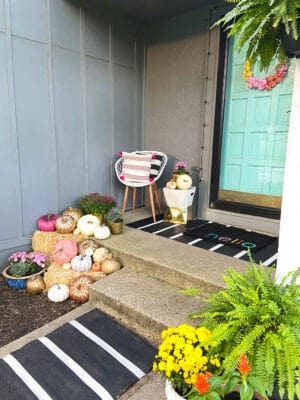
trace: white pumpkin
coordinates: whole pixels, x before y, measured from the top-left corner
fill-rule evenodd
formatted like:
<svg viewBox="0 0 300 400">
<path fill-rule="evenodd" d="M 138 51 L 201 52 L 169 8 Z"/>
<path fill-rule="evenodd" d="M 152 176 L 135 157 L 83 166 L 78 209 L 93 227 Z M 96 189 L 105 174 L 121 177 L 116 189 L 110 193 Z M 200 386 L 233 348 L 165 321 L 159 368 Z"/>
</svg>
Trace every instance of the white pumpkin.
<svg viewBox="0 0 300 400">
<path fill-rule="evenodd" d="M 185 190 L 187 190 L 191 188 L 192 184 L 192 178 L 187 174 L 182 174 L 180 175 L 179 175 L 176 181 L 176 182 L 178 189 Z"/>
<path fill-rule="evenodd" d="M 80 232 L 81 233 L 86 236 L 92 236 L 94 233 L 96 227 L 100 225 L 100 221 L 98 217 L 94 215 L 90 214 L 88 214 L 83 216 L 78 220 L 77 224 L 77 228 Z"/>
<path fill-rule="evenodd" d="M 71 266 L 73 270 L 78 272 L 82 272 L 86 271 L 90 269 L 92 265 L 92 260 L 91 256 L 87 255 L 77 255 L 79 256 L 75 256 L 71 261 Z"/>
<path fill-rule="evenodd" d="M 177 185 L 175 180 L 171 180 L 167 182 L 166 187 L 170 189 L 176 189 L 177 187 Z"/>
<path fill-rule="evenodd" d="M 49 289 L 48 293 L 48 297 L 50 301 L 55 302 L 61 302 L 69 298 L 69 288 L 67 285 L 63 284 L 55 284 Z"/>
<path fill-rule="evenodd" d="M 96 227 L 94 233 L 94 237 L 101 240 L 109 238 L 111 233 L 110 228 L 104 224 L 101 225 Z"/>
<path fill-rule="evenodd" d="M 99 247 L 99 248 L 95 250 L 93 254 L 93 258 L 94 262 L 98 262 L 101 263 L 108 257 L 109 253 L 108 249 L 107 249 L 103 247 Z"/>
</svg>

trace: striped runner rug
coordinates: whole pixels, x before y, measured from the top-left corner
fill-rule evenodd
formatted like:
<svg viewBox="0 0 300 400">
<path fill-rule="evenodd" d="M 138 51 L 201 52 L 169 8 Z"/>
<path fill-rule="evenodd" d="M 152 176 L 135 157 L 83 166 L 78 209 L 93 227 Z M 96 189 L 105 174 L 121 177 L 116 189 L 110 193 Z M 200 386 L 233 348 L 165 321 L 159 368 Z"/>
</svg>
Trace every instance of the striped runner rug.
<svg viewBox="0 0 300 400">
<path fill-rule="evenodd" d="M 163 220 L 163 214 L 161 214 L 156 216 L 157 221 L 153 222 L 152 216 L 126 225 L 140 230 L 146 232 L 171 239 L 195 247 L 201 248 L 213 252 L 236 258 L 247 261 L 249 261 L 249 258 L 247 250 L 236 249 L 227 245 L 219 243 L 218 244 L 207 241 L 201 238 L 196 238 L 187 234 L 186 231 L 191 228 L 200 226 L 202 224 L 209 224 L 213 222 L 196 218 L 191 221 L 188 221 L 188 225 L 180 224 L 174 224 Z M 278 238 L 276 238 L 272 243 L 256 252 L 251 255 L 253 259 L 256 263 L 261 263 L 267 267 L 276 267 L 278 250 Z"/>
<path fill-rule="evenodd" d="M 65 324 L 49 334 L 27 344 L 20 349 L 0 359 L 0 400 L 7 400 L 94 400 L 98 399 L 107 400 L 116 399 L 130 387 L 151 370 L 156 349 L 143 338 L 128 329 L 106 314 L 96 308 L 80 317 Z"/>
</svg>

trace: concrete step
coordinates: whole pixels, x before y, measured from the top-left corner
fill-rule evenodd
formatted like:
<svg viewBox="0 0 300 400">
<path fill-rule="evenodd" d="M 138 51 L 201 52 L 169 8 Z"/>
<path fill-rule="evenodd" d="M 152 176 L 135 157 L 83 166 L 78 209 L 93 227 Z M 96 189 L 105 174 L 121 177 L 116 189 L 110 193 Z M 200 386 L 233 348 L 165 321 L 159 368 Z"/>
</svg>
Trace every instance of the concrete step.
<svg viewBox="0 0 300 400">
<path fill-rule="evenodd" d="M 183 322 L 194 323 L 187 315 L 203 307 L 204 299 L 211 293 L 225 287 L 223 276 L 230 266 L 242 272 L 245 270 L 245 262 L 172 240 L 136 229 L 124 226 L 123 234 L 119 235 L 114 235 L 102 242 L 103 246 L 107 247 L 120 262 L 123 267 L 120 271 L 116 272 L 93 284 L 90 290 L 90 299 L 91 303 L 127 323 L 152 341 L 159 342 L 161 330 L 168 326 L 177 325 Z M 181 293 L 179 289 L 190 289 L 196 287 L 200 292 L 200 296 L 192 297 Z M 139 211 L 125 215 L 125 223 L 131 222 L 135 218 L 141 218 Z"/>
<path fill-rule="evenodd" d="M 197 324 L 196 320 L 192 320 L 187 316 L 203 307 L 205 295 L 192 297 L 181 293 L 179 289 L 171 285 L 156 278 L 146 275 L 142 272 L 134 271 L 127 267 L 125 267 L 120 270 L 93 284 L 90 288 L 90 302 L 101 309 L 121 320 L 143 335 L 147 337 L 151 342 L 158 343 L 160 339 L 160 334 L 162 330 L 171 325 L 177 325 L 184 322 L 193 324 Z"/>
<path fill-rule="evenodd" d="M 166 238 L 125 226 L 123 234 L 119 235 L 113 235 L 108 239 L 102 242 L 104 246 L 110 249 L 114 256 L 118 258 L 122 265 L 131 269 L 159 279 L 176 287 L 185 289 L 193 287 L 197 287 L 207 292 L 211 292 L 224 287 L 223 277 L 227 269 L 231 267 L 243 272 L 245 269 L 246 262 L 192 246 Z"/>
</svg>

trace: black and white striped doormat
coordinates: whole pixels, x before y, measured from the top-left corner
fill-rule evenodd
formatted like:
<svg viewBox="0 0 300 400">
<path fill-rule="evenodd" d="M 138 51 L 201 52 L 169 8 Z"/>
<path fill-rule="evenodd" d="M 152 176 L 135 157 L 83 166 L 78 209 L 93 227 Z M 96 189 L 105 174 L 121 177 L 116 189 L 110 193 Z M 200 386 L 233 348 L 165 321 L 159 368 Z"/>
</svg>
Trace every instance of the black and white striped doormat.
<svg viewBox="0 0 300 400">
<path fill-rule="evenodd" d="M 249 261 L 248 253 L 247 249 L 237 249 L 221 243 L 216 244 L 198 237 L 196 238 L 187 234 L 187 231 L 195 227 L 202 225 L 210 224 L 211 221 L 202 220 L 197 218 L 187 223 L 186 225 L 182 224 L 175 224 L 163 221 L 163 214 L 161 214 L 156 217 L 156 222 L 154 222 L 152 217 L 147 218 L 128 224 L 128 226 L 147 232 L 187 244 L 188 245 L 205 249 L 209 251 L 217 253 L 247 261 Z M 275 267 L 277 262 L 278 244 L 278 238 L 275 238 L 272 243 L 264 247 L 251 255 L 253 259 L 256 263 L 261 263 L 265 266 L 270 267 L 270 266 Z"/>
<path fill-rule="evenodd" d="M 156 349 L 144 339 L 128 329 L 106 314 L 95 308 L 86 314 L 65 324 L 46 336 L 33 341 L 16 351 L 0 359 L 0 400 L 31 400 L 35 399 L 44 400 L 111 400 L 116 399 L 130 387 L 145 375 L 151 369 Z"/>
</svg>

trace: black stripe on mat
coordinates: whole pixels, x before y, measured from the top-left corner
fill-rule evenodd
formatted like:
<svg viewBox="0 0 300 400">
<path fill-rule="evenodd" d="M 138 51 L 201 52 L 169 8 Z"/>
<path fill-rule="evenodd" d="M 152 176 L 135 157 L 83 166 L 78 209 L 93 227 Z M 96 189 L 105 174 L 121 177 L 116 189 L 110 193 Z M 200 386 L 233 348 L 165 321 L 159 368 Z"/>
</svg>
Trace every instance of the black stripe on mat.
<svg viewBox="0 0 300 400">
<path fill-rule="evenodd" d="M 89 374 L 95 379 L 114 397 L 120 395 L 127 388 L 139 380 L 138 378 L 100 347 L 85 336 L 69 324 L 68 324 L 46 336 L 52 341 L 82 367 Z"/>
<path fill-rule="evenodd" d="M 91 389 L 73 372 L 61 361 L 54 355 L 41 343 L 37 339 L 13 353 L 13 355 L 31 375 L 39 383 L 49 396 L 56 400 L 72 399 L 85 400 L 99 400 L 99 396 Z M 74 347 L 77 347 L 77 343 L 73 343 Z"/>
<path fill-rule="evenodd" d="M 150 344 L 143 338 L 119 323 L 114 319 L 110 317 L 105 313 L 97 309 L 95 309 L 77 319 L 77 320 L 119 352 L 125 357 L 132 361 L 136 365 L 146 373 L 152 368 L 152 365 L 156 351 L 155 347 Z"/>
<path fill-rule="evenodd" d="M 1 400 L 37 400 L 36 396 L 31 392 L 21 379 L 18 378 L 10 367 L 2 360 L 0 360 L 0 396 Z"/>
<path fill-rule="evenodd" d="M 147 218 L 130 223 L 126 224 L 126 225 L 130 227 L 137 228 L 137 229 L 141 227 L 142 226 L 154 223 L 153 217 L 149 217 Z M 156 215 L 156 221 L 159 221 L 163 219 L 164 214 L 158 214 L 160 215 Z"/>
<path fill-rule="evenodd" d="M 0 360 L 0 398 L 4 400 L 32 400 L 40 397 L 41 391 L 46 393 L 47 399 L 61 400 L 70 399 L 83 400 L 116 399 L 147 372 L 151 370 L 156 349 L 143 338 L 125 327 L 109 316 L 98 309 L 94 309 L 77 319 L 60 327 L 46 336 L 25 345 L 25 346 Z M 9 366 L 5 361 L 9 357 L 20 364 L 19 371 L 25 369 L 33 381 L 27 384 L 33 388 L 31 392 L 14 369 L 14 365 Z"/>
</svg>

